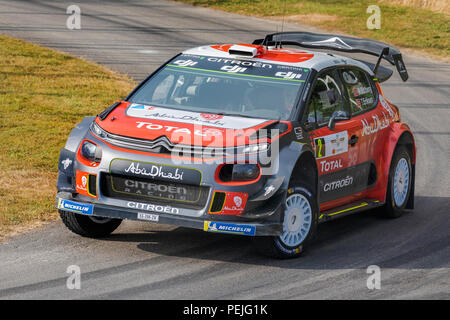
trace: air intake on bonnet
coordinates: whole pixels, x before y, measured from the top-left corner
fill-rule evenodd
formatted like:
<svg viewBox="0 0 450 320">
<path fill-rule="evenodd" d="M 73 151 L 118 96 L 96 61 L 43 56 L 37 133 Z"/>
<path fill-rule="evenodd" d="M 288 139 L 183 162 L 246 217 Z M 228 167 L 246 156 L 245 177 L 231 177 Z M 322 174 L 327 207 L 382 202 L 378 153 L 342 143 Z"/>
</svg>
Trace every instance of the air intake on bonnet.
<svg viewBox="0 0 450 320">
<path fill-rule="evenodd" d="M 256 47 L 252 47 L 240 45 L 234 45 L 229 48 L 228 53 L 232 55 L 237 55 L 241 56 L 254 57 L 258 54 L 258 50 Z"/>
</svg>

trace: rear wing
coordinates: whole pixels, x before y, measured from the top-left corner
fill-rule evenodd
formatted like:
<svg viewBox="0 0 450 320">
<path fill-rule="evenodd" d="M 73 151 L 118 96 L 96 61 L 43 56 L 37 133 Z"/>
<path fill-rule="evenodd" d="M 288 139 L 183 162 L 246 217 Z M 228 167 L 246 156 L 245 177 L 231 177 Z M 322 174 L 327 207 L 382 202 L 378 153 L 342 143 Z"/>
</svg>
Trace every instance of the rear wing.
<svg viewBox="0 0 450 320">
<path fill-rule="evenodd" d="M 403 81 L 408 81 L 408 74 L 400 52 L 396 47 L 379 41 L 368 39 L 357 38 L 346 36 L 327 34 L 318 34 L 306 32 L 281 32 L 267 35 L 264 39 L 256 39 L 253 44 L 269 46 L 293 45 L 306 48 L 321 49 L 354 53 L 363 53 L 379 57 L 377 62 L 374 66 L 373 71 L 376 75 L 382 59 L 387 60 L 391 65 L 395 65 Z"/>
</svg>

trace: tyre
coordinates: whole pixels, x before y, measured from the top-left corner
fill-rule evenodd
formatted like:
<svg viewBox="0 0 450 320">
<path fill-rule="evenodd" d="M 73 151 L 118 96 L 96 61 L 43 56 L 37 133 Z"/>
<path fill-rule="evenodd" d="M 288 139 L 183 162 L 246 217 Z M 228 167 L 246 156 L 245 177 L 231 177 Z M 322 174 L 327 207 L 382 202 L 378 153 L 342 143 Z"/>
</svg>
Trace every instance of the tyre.
<svg viewBox="0 0 450 320">
<path fill-rule="evenodd" d="M 381 211 L 383 216 L 390 218 L 397 218 L 402 214 L 410 196 L 412 179 L 412 172 L 411 157 L 406 147 L 401 146 L 396 149 L 391 162 L 389 174 L 386 199 L 386 203 Z"/>
<path fill-rule="evenodd" d="M 120 219 L 113 219 L 90 216 L 83 215 L 59 210 L 60 216 L 63 222 L 68 229 L 73 232 L 84 237 L 99 238 L 104 237 L 109 235 L 121 224 L 122 220 Z"/>
<path fill-rule="evenodd" d="M 305 187 L 293 187 L 288 190 L 285 203 L 283 217 L 283 233 L 279 236 L 275 236 L 255 237 L 253 240 L 257 250 L 264 255 L 284 259 L 297 257 L 303 253 L 315 234 L 317 223 L 318 209 L 311 190 Z"/>
</svg>

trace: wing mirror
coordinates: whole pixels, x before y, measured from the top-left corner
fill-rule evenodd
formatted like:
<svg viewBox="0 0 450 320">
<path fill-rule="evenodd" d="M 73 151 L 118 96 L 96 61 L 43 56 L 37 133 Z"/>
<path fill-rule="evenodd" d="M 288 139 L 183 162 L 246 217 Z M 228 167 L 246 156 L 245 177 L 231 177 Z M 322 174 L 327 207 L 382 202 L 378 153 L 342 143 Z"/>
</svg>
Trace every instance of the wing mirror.
<svg viewBox="0 0 450 320">
<path fill-rule="evenodd" d="M 338 111 L 334 111 L 330 119 L 328 124 L 328 128 L 332 131 L 336 128 L 335 127 L 336 122 L 340 121 L 349 120 L 349 115 L 346 111 L 340 110 L 336 110 Z"/>
</svg>

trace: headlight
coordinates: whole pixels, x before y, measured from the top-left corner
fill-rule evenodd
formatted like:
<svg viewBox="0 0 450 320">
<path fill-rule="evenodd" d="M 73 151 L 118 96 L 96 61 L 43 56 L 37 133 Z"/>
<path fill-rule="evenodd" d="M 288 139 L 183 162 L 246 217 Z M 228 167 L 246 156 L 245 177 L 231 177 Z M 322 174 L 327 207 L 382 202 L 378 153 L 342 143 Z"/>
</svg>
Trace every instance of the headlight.
<svg viewBox="0 0 450 320">
<path fill-rule="evenodd" d="M 99 147 L 95 144 L 88 141 L 84 141 L 81 147 L 80 154 L 86 159 L 92 162 L 100 163 L 102 156 L 102 152 L 100 147 Z"/>
<path fill-rule="evenodd" d="M 254 164 L 235 164 L 233 167 L 232 176 L 232 180 L 235 181 L 249 181 L 254 180 L 259 177 L 260 170 L 258 165 Z"/>
<path fill-rule="evenodd" d="M 106 138 L 107 136 L 106 132 L 97 124 L 93 121 L 90 128 L 92 132 L 96 135 L 101 138 Z"/>
<path fill-rule="evenodd" d="M 266 151 L 269 149 L 269 144 L 267 143 L 262 143 L 258 144 L 254 144 L 245 146 L 240 146 L 236 148 L 236 153 L 237 155 L 244 154 L 252 154 L 261 152 Z"/>
<path fill-rule="evenodd" d="M 221 167 L 219 172 L 219 176 L 220 180 L 224 182 L 241 181 L 249 181 L 256 180 L 260 175 L 260 167 L 256 164 L 243 163 L 241 164 L 226 164 Z"/>
</svg>

